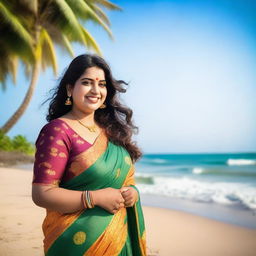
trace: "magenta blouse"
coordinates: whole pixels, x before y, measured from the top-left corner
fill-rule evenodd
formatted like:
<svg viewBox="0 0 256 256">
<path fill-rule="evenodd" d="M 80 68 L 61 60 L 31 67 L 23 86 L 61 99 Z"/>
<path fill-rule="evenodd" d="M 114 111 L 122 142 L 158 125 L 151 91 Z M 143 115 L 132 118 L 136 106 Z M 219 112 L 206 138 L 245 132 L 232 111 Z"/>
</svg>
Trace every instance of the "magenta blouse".
<svg viewBox="0 0 256 256">
<path fill-rule="evenodd" d="M 32 184 L 36 184 L 57 185 L 62 181 L 64 182 L 75 176 L 69 169 L 74 157 L 83 152 L 93 145 L 85 140 L 80 136 L 64 121 L 60 119 L 55 119 L 44 125 L 39 134 L 35 144 L 36 146 L 35 160 L 33 169 L 34 175 Z"/>
</svg>

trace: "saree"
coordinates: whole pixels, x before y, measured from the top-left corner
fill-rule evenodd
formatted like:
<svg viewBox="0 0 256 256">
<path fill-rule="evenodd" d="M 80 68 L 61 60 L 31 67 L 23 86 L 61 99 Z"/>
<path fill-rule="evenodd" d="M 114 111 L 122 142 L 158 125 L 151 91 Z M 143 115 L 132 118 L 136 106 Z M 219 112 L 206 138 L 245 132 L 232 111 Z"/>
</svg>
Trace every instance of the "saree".
<svg viewBox="0 0 256 256">
<path fill-rule="evenodd" d="M 95 190 L 110 187 L 118 189 L 124 186 L 130 186 L 137 190 L 138 194 L 138 198 L 133 207 L 121 208 L 116 214 L 112 214 L 100 207 L 96 206 L 91 209 L 86 209 L 69 214 L 62 214 L 58 212 L 47 209 L 47 213 L 42 227 L 45 238 L 44 241 L 44 250 L 46 256 L 106 256 L 142 256 L 146 255 L 146 244 L 144 219 L 140 200 L 139 191 L 135 185 L 134 176 L 135 169 L 129 154 L 123 147 L 114 144 L 108 140 L 104 132 L 102 132 L 91 147 L 75 157 L 68 170 L 74 173 L 74 177 L 67 181 L 61 182 L 58 186 L 66 189 L 82 191 L 87 190 Z"/>
</svg>

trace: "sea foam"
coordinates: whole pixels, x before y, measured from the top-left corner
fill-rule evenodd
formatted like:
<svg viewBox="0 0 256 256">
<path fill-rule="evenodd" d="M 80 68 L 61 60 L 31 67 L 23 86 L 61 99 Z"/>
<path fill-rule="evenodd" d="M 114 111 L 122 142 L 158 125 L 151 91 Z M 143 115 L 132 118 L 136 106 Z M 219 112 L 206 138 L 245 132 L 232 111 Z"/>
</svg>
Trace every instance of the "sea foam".
<svg viewBox="0 0 256 256">
<path fill-rule="evenodd" d="M 256 160 L 250 159 L 228 159 L 227 162 L 228 165 L 256 165 Z"/>
<path fill-rule="evenodd" d="M 209 203 L 213 202 L 221 204 L 230 205 L 241 205 L 256 211 L 256 188 L 247 184 L 244 184 L 232 182 L 209 182 L 197 180 L 186 177 L 177 178 L 169 177 L 153 176 L 155 177 L 151 177 L 154 181 L 150 184 L 142 184 L 138 183 L 138 186 L 141 192 L 145 194 L 152 194 L 161 195 L 178 198 L 187 199 Z M 145 176 L 149 177 L 150 176 L 144 175 Z"/>
</svg>

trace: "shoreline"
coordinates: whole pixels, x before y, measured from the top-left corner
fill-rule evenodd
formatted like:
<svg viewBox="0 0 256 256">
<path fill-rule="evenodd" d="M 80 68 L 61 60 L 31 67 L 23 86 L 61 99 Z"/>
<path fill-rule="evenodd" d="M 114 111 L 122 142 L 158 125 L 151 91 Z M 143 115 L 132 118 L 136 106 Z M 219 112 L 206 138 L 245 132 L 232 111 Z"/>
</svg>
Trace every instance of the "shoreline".
<svg viewBox="0 0 256 256">
<path fill-rule="evenodd" d="M 141 200 L 143 205 L 150 207 L 154 207 L 169 210 L 178 211 L 206 218 L 224 223 L 247 228 L 254 230 L 256 230 L 256 214 L 251 210 L 246 208 L 242 208 L 233 206 L 229 206 L 212 203 L 197 202 L 195 201 L 177 198 L 173 198 L 166 196 L 155 195 L 149 194 L 141 194 Z"/>
<path fill-rule="evenodd" d="M 148 207 L 143 204 L 143 210 L 145 219 L 148 256 L 195 256 L 227 256 L 225 255 L 239 256 L 244 255 L 251 256 L 255 255 L 256 247 L 256 230 L 237 226 L 176 210 L 171 210 L 154 207 Z M 25 255 L 30 256 L 43 256 L 43 235 L 41 227 L 45 214 L 45 209 L 38 207 L 32 202 L 31 195 L 31 190 L 32 172 L 22 169 L 0 167 L 0 205 L 1 209 L 0 220 L 0 251 L 3 256 Z"/>
<path fill-rule="evenodd" d="M 152 194 L 145 194 L 141 193 L 141 200 L 143 205 L 150 207 L 155 207 L 170 210 L 176 210 L 207 218 L 225 223 L 231 224 L 252 229 L 256 229 L 256 212 L 252 211 L 251 209 L 239 206 L 233 205 L 232 206 L 214 203 L 201 202 L 185 199 L 177 198 L 173 198 L 168 196 Z M 20 170 L 32 171 L 33 167 L 33 163 L 21 163 L 16 165 L 5 168 L 21 169 Z M 137 184 L 139 189 L 140 184 Z"/>
</svg>

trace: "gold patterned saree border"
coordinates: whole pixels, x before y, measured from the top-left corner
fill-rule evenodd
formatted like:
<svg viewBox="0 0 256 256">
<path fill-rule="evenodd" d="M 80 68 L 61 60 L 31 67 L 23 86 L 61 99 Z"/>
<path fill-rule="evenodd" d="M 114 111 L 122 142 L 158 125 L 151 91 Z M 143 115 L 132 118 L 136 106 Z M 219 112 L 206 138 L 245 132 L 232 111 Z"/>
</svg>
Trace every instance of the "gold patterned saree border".
<svg viewBox="0 0 256 256">
<path fill-rule="evenodd" d="M 123 186 L 135 185 L 134 172 L 135 174 L 135 167 L 132 163 L 131 166 L 128 172 L 125 180 L 123 184 Z"/>
<path fill-rule="evenodd" d="M 86 170 L 95 163 L 100 156 L 104 153 L 107 147 L 108 143 L 108 139 L 104 131 L 102 131 L 98 138 L 97 138 L 95 142 L 90 148 L 83 152 L 77 155 L 72 162 L 69 168 L 69 171 L 73 173 L 74 176 L 77 176 Z"/>
<path fill-rule="evenodd" d="M 124 186 L 136 185 L 134 177 L 135 172 L 135 168 L 134 164 L 131 163 L 131 166 L 128 173 L 123 185 Z M 142 255 L 140 256 L 146 256 L 146 234 L 145 229 L 141 237 L 140 236 L 138 233 L 139 246 L 142 253 Z M 137 207 L 135 202 L 134 206 L 134 208 L 136 219 L 137 228 L 138 232 L 140 230 L 139 225 L 139 220 Z"/>
<path fill-rule="evenodd" d="M 142 236 L 141 238 L 139 232 L 138 234 L 139 244 L 142 254 L 141 256 L 146 256 L 146 236 L 145 229 L 142 235 Z M 136 219 L 137 228 L 138 232 L 140 229 L 139 225 L 139 221 L 138 212 L 136 204 L 135 203 L 134 207 Z"/>
<path fill-rule="evenodd" d="M 43 223 L 42 227 L 45 238 L 44 241 L 44 248 L 45 254 L 54 242 L 71 224 L 82 214 L 84 210 L 81 210 L 77 212 L 70 214 L 62 214 L 58 212 L 49 210 L 47 210 L 47 215 Z"/>
<path fill-rule="evenodd" d="M 128 235 L 128 231 L 127 222 L 125 223 L 126 214 L 126 210 L 125 208 L 121 208 L 113 217 L 110 223 L 103 233 L 100 236 L 94 243 L 85 253 L 83 256 L 99 255 L 104 256 L 117 256 L 121 251 L 126 241 Z"/>
</svg>

